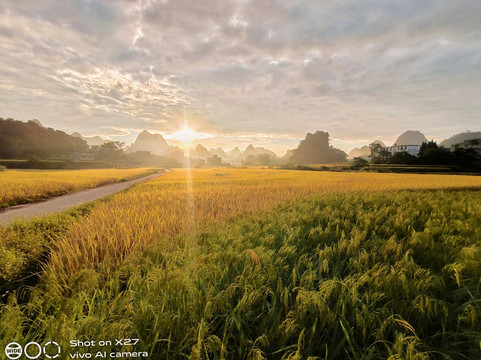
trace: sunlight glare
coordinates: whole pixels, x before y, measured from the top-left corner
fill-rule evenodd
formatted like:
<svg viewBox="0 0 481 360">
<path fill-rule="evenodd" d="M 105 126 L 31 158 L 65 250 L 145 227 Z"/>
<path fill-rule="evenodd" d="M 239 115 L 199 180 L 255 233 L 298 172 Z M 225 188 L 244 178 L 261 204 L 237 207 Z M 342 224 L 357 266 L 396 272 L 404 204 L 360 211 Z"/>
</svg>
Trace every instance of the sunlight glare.
<svg viewBox="0 0 481 360">
<path fill-rule="evenodd" d="M 186 144 L 190 143 L 195 140 L 201 138 L 201 134 L 187 127 L 185 127 L 182 129 L 177 131 L 172 134 L 172 138 L 173 138 L 180 141 L 185 144 Z"/>
</svg>

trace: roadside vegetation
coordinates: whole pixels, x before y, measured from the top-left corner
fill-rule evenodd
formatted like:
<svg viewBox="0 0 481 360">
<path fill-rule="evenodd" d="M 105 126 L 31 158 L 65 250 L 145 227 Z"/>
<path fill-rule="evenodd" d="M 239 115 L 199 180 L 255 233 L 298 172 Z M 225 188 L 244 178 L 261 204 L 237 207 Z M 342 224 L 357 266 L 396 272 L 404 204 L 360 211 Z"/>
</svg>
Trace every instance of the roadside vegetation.
<svg viewBox="0 0 481 360">
<path fill-rule="evenodd" d="M 0 292 L 1 296 L 0 301 L 5 301 L 12 291 L 36 284 L 40 275 L 43 273 L 43 268 L 48 259 L 51 245 L 63 234 L 68 230 L 71 225 L 89 213 L 98 202 L 92 202 L 72 209 L 68 211 L 28 221 L 24 220 L 18 220 L 7 227 L 0 227 Z"/>
<path fill-rule="evenodd" d="M 47 198 L 81 190 L 97 187 L 121 181 L 124 181 L 156 172 L 158 170 L 143 168 L 137 168 L 133 169 L 111 169 L 79 170 L 61 171 L 23 170 L 19 171 L 13 170 L 0 171 L 0 208 L 42 200 Z"/>
<path fill-rule="evenodd" d="M 0 316 L 0 347 L 11 341 L 22 343 L 55 339 L 67 352 L 69 340 L 140 338 L 137 351 L 147 351 L 154 359 L 306 359 L 310 358 L 347 359 L 470 359 L 481 357 L 481 262 L 481 191 L 481 177 L 459 176 L 320 172 L 256 169 L 204 169 L 194 171 L 176 170 L 150 182 L 141 184 L 96 205 L 45 242 L 48 252 L 39 259 L 43 269 L 38 284 L 32 287 L 20 286 L 5 296 Z M 126 346 L 114 350 L 133 351 Z M 16 247 L 16 240 L 4 248 Z"/>
</svg>

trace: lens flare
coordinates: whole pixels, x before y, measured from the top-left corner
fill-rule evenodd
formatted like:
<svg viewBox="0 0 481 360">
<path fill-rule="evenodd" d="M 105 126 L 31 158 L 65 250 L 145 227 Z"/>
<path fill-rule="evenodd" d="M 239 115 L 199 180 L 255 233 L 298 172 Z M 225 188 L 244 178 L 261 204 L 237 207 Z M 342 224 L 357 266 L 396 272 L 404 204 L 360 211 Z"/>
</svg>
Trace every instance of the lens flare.
<svg viewBox="0 0 481 360">
<path fill-rule="evenodd" d="M 173 133 L 171 135 L 172 138 L 182 142 L 182 143 L 187 144 L 188 144 L 195 140 L 199 139 L 203 137 L 202 134 L 195 131 L 187 127 L 184 127 L 184 128 Z"/>
</svg>

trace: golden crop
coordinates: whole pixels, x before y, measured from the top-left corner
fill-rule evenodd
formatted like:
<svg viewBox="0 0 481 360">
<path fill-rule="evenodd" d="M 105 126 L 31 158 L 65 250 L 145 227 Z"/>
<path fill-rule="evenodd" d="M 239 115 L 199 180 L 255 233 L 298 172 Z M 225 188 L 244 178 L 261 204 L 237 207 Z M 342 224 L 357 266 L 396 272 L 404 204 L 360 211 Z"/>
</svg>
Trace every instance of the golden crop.
<svg viewBox="0 0 481 360">
<path fill-rule="evenodd" d="M 51 170 L 9 170 L 0 172 L 0 207 L 4 207 L 21 203 L 25 203 L 67 193 L 114 183 L 126 179 L 134 178 L 147 173 L 148 169 L 111 169 L 79 170 L 63 170 L 59 171 Z"/>
<path fill-rule="evenodd" d="M 325 192 L 338 192 L 394 190 L 407 189 L 444 189 L 481 187 L 481 177 L 468 176 L 332 172 L 320 172 L 256 169 L 205 169 L 187 170 L 170 171 L 159 178 L 137 186 L 129 191 L 117 194 L 109 201 L 98 205 L 88 217 L 74 225 L 52 251 L 49 266 L 58 276 L 66 281 L 69 275 L 83 268 L 98 268 L 104 263 L 112 264 L 121 261 L 133 252 L 143 248 L 148 244 L 157 243 L 166 248 L 177 246 L 176 237 L 181 234 L 187 234 L 187 239 L 194 239 L 196 232 L 206 224 L 222 220 L 243 213 L 249 213 L 266 209 L 283 202 Z"/>
<path fill-rule="evenodd" d="M 254 169 L 203 169 L 199 170 L 176 170 L 99 202 L 62 214 L 5 229 L 5 236 L 14 235 L 0 250 L 4 279 L 3 289 L 10 291 L 6 303 L 0 305 L 0 349 L 14 339 L 22 344 L 54 338 L 69 355 L 77 350 L 69 347 L 70 339 L 140 338 L 139 348 L 155 359 L 251 359 L 348 358 L 395 359 L 466 358 L 480 358 L 480 231 L 480 177 L 471 176 L 289 171 Z M 32 271 L 40 269 L 39 262 L 44 270 L 36 285 L 30 286 Z M 132 350 L 114 345 L 102 351 Z"/>
</svg>

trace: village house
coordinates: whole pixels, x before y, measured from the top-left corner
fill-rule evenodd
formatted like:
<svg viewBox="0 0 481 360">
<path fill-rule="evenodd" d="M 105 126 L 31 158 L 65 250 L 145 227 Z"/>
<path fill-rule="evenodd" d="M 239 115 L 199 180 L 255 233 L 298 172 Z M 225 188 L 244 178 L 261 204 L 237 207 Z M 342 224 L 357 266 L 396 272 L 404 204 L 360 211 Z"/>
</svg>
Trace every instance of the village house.
<svg viewBox="0 0 481 360">
<path fill-rule="evenodd" d="M 83 161 L 94 161 L 95 159 L 95 154 L 91 152 L 75 152 L 70 155 L 70 159 L 78 161 L 78 160 Z"/>
<path fill-rule="evenodd" d="M 396 154 L 397 153 L 403 152 L 407 152 L 409 154 L 414 156 L 418 156 L 419 154 L 420 146 L 418 145 L 398 145 L 394 144 L 393 146 L 389 146 L 384 148 L 384 150 L 388 151 L 392 156 Z"/>
</svg>

